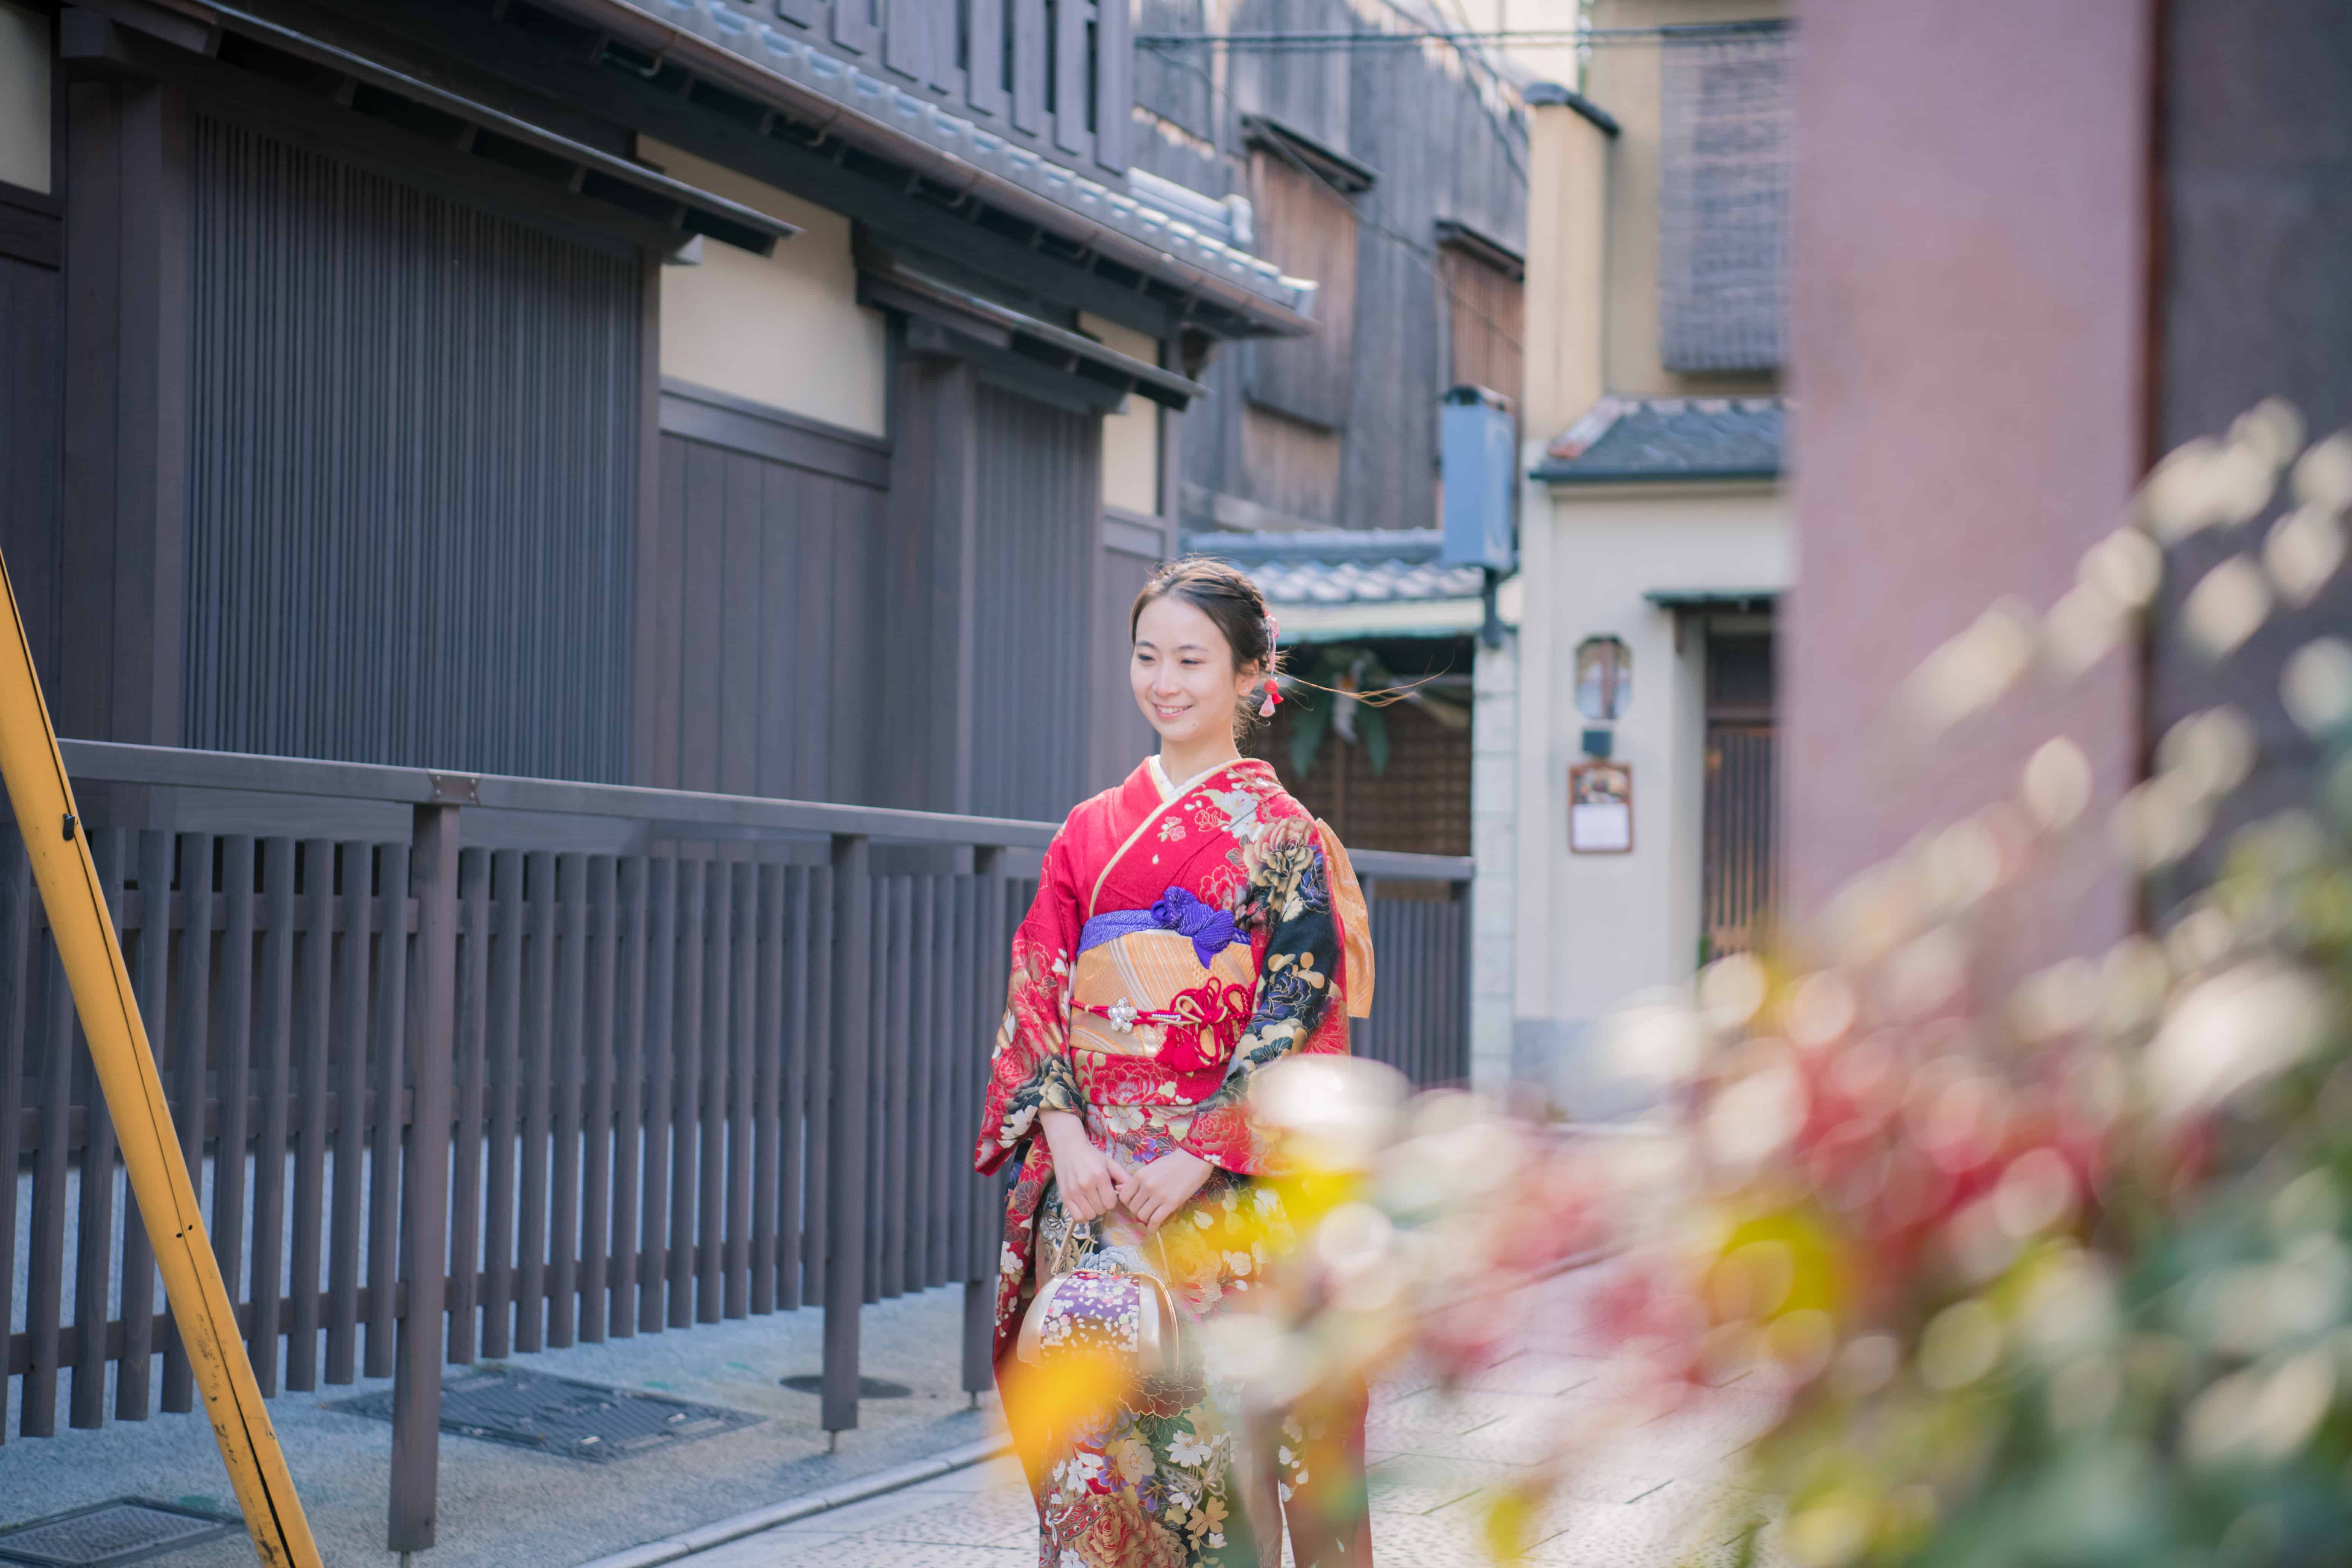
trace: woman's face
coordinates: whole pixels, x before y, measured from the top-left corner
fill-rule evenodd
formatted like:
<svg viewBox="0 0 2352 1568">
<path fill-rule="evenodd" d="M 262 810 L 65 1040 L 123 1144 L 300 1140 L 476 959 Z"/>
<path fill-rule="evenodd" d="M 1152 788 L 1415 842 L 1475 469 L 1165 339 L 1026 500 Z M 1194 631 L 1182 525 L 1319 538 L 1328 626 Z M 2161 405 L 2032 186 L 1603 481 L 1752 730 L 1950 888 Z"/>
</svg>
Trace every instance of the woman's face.
<svg viewBox="0 0 2352 1568">
<path fill-rule="evenodd" d="M 1230 644 L 1206 612 L 1177 595 L 1168 593 L 1146 604 L 1137 622 L 1130 667 L 1131 687 L 1143 714 L 1164 742 L 1181 749 L 1231 736 L 1236 706 L 1254 681 L 1256 669 L 1236 670 Z"/>
</svg>

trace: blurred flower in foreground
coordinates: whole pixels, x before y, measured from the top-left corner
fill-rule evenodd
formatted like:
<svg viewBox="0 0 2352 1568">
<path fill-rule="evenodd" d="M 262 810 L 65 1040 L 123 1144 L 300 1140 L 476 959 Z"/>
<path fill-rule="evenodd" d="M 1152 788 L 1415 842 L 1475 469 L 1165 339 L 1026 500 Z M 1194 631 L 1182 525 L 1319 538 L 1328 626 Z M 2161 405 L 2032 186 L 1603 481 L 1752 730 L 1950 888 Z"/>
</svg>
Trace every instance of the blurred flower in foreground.
<svg viewBox="0 0 2352 1568">
<path fill-rule="evenodd" d="M 1623 1363 L 1643 1373 L 1635 1420 L 1701 1385 L 1741 1377 L 1775 1412 L 1715 1540 L 1738 1532 L 1741 1557 L 1801 1564 L 2163 1565 L 2336 1563 L 2352 1559 L 2352 647 L 2323 636 L 2287 657 L 2279 690 L 2289 716 L 2325 749 L 2318 798 L 2208 841 L 2229 800 L 2263 765 L 2256 726 L 2226 707 L 2189 716 L 2160 740 L 2154 773 L 2100 818 L 2088 757 L 2063 736 L 2035 752 L 2011 797 L 1932 832 L 1855 882 L 1786 951 L 1720 960 L 1685 994 L 1638 997 L 1602 1029 L 1600 1050 L 1661 1103 L 1650 1167 L 1450 1094 L 1413 1100 L 1366 1063 L 1303 1063 L 1263 1110 L 1291 1139 L 1305 1260 L 1286 1280 L 1264 1385 L 1273 1395 L 1417 1352 L 1458 1379 L 1508 1338 L 1514 1289 L 1567 1258 L 1606 1245 L 1625 1251 L 1596 1314 Z M 2352 436 L 2302 447 L 2302 420 L 2275 400 L 2158 465 L 2122 527 L 2084 553 L 2077 585 L 2046 616 L 2004 602 L 1929 658 L 1907 688 L 1914 735 L 1942 735 L 2033 677 L 2068 680 L 2116 650 L 2160 597 L 2165 545 L 2210 530 L 2240 551 L 2181 590 L 2182 631 L 2211 658 L 2229 658 L 2274 616 L 2310 603 L 2342 566 L 2352 492 Z M 2103 840 L 2130 871 L 2173 878 L 2163 929 L 2013 976 L 2017 900 L 2043 897 L 2029 874 Z M 1490 1510 L 1490 1545 L 1511 1555 L 1545 1490 L 1574 1465 L 1580 1434 L 1566 1433 Z M 2275 503 L 2285 510 L 2265 533 L 2245 529 Z"/>
</svg>

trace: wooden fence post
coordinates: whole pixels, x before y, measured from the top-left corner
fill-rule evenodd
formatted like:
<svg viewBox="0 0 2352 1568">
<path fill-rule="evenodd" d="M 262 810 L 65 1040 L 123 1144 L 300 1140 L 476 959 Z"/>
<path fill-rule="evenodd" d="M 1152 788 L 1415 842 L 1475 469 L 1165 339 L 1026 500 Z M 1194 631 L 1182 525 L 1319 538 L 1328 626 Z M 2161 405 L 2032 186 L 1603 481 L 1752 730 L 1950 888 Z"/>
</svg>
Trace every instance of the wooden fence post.
<svg viewBox="0 0 2352 1568">
<path fill-rule="evenodd" d="M 1385 1033 L 1378 1027 L 1382 1019 L 1372 1014 L 1362 1018 L 1350 1020 L 1349 1048 L 1351 1055 L 1379 1060 L 1387 1060 L 1378 1053 Z M 1370 929 L 1364 934 L 1372 942 L 1375 952 L 1375 972 L 1377 977 L 1381 954 L 1379 936 L 1381 921 L 1377 919 L 1378 877 L 1358 874 L 1359 888 L 1364 901 L 1366 921 Z M 1387 995 L 1393 998 L 1402 973 L 1391 979 Z M 1380 1009 L 1381 990 L 1376 980 L 1373 1007 Z M 1392 1005 L 1381 1011 L 1393 1011 Z M 1391 1063 L 1402 1068 L 1402 1063 Z"/>
<path fill-rule="evenodd" d="M 402 1167 L 402 1242 L 399 1275 L 406 1300 L 396 1331 L 388 1549 L 404 1554 L 433 1547 L 437 1500 L 438 1433 L 446 1336 L 446 1283 L 449 1270 L 448 1171 L 455 1090 L 456 968 L 458 926 L 459 807 L 452 803 L 415 806 L 411 873 L 418 916 L 409 1024 L 414 1106 Z M 394 922 L 386 934 L 397 941 L 400 924 Z"/>
<path fill-rule="evenodd" d="M 1473 883 L 1466 880 L 1453 883 L 1454 950 L 1447 976 L 1453 988 L 1450 1018 L 1454 1043 L 1448 1066 L 1448 1080 L 1466 1088 L 1469 1082 L 1472 1045 L 1469 1021 L 1471 999 L 1475 984 L 1474 963 L 1475 945 Z"/>
<path fill-rule="evenodd" d="M 973 1205 L 973 1237 L 963 1300 L 962 1390 L 976 1397 L 992 1387 L 993 1335 L 1002 1207 L 992 1200 L 999 1190 L 993 1182 L 979 1181 Z M 979 1001 L 971 1025 L 978 1037 L 971 1043 L 981 1063 L 977 1091 L 984 1093 L 992 1045 L 990 1031 L 997 1005 L 991 979 L 1003 972 L 1010 960 L 1003 925 L 1005 888 L 1003 847 L 981 845 L 974 851 L 980 894 L 975 933 L 975 965 Z M 976 1093 L 964 1106 L 968 1126 L 979 1114 L 980 1101 Z"/>
<path fill-rule="evenodd" d="M 821 1420 L 831 1442 L 858 1421 L 860 1315 L 865 1294 L 867 1249 L 871 994 L 871 884 L 869 843 L 863 835 L 837 834 L 832 839 L 833 921 L 830 1095 L 827 1106 L 828 1197 L 824 1280 L 824 1337 Z"/>
</svg>

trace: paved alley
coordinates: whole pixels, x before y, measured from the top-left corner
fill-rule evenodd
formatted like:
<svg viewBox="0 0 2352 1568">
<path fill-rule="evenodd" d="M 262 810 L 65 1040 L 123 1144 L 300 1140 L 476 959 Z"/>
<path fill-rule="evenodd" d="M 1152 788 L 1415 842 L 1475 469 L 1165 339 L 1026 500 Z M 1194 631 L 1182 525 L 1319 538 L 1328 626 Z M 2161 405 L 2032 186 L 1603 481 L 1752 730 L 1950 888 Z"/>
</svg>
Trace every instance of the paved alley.
<svg viewBox="0 0 2352 1568">
<path fill-rule="evenodd" d="M 1603 1418 L 1613 1402 L 1611 1365 L 1580 1333 L 1574 1302 L 1591 1279 L 1570 1274 L 1543 1286 L 1522 1349 L 1454 1397 L 1406 1377 L 1378 1394 L 1368 1434 L 1375 1553 L 1380 1568 L 1447 1568 L 1486 1562 L 1485 1498 L 1523 1467 L 1563 1425 Z M 1578 1467 L 1532 1529 L 1528 1562 L 1572 1568 L 1709 1568 L 1734 1559 L 1727 1545 L 1741 1508 L 1759 1500 L 1736 1488 L 1737 1456 L 1769 1414 L 1765 1401 L 1736 1384 L 1706 1391 L 1674 1415 L 1619 1431 Z M 1036 1559 L 1036 1516 L 1009 1457 L 744 1538 L 680 1560 L 697 1568 L 1025 1568 Z"/>
</svg>

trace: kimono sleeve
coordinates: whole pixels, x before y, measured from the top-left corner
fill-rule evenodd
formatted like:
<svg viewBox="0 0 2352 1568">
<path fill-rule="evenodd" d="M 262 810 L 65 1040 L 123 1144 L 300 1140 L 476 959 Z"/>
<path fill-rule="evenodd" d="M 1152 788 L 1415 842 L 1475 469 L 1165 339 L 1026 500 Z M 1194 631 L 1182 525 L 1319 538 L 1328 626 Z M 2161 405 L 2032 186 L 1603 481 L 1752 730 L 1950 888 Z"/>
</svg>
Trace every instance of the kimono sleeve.
<svg viewBox="0 0 2352 1568">
<path fill-rule="evenodd" d="M 1243 1174 L 1261 1174 L 1265 1152 L 1257 1147 L 1247 1112 L 1247 1094 L 1257 1072 L 1292 1052 L 1347 1054 L 1348 1016 L 1344 1006 L 1332 1006 L 1334 988 L 1341 983 L 1343 936 L 1335 914 L 1324 841 L 1311 818 L 1280 821 L 1269 828 L 1244 901 L 1260 906 L 1268 932 L 1251 1016 L 1218 1089 L 1198 1106 L 1181 1146 L 1218 1166 Z"/>
<path fill-rule="evenodd" d="M 1007 1006 L 993 1046 L 981 1130 L 975 1152 L 975 1168 L 980 1174 L 992 1174 L 1034 1132 L 1039 1113 L 1049 1110 L 1080 1111 L 1084 1100 L 1067 1049 L 1067 994 L 1072 956 L 1079 932 L 1081 903 L 1070 837 L 1066 828 L 1046 850 L 1036 897 L 1013 939 Z"/>
</svg>

